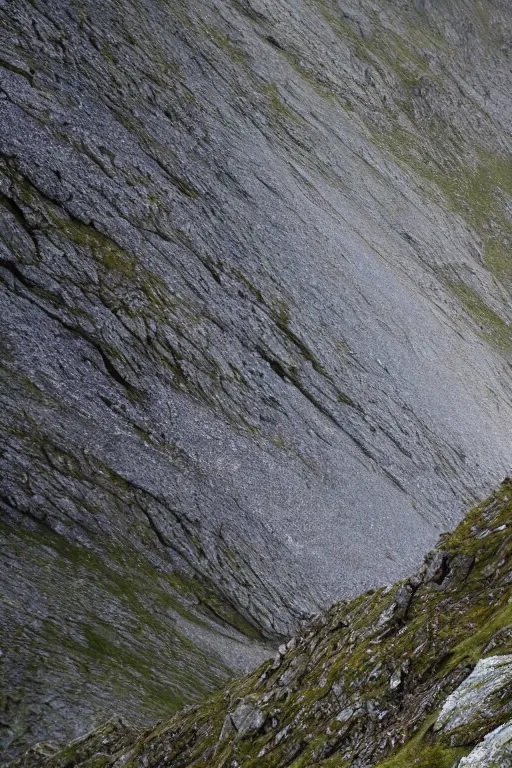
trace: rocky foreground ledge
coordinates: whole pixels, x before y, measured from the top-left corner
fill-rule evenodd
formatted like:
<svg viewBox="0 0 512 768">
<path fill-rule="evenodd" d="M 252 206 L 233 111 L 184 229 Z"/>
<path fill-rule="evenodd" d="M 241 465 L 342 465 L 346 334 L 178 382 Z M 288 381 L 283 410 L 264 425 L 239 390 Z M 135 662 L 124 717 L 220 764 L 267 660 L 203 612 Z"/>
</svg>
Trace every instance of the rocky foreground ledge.
<svg viewBox="0 0 512 768">
<path fill-rule="evenodd" d="M 144 731 L 129 726 L 118 717 L 62 749 L 40 743 L 10 766 L 18 768 L 124 767 L 131 766 L 184 768 L 188 766 L 215 768 L 302 768 L 306 766 L 369 768 L 397 768 L 413 766 L 420 768 L 505 768 L 512 763 L 512 480 L 506 479 L 493 495 L 470 513 L 453 534 L 445 534 L 415 575 L 390 587 L 372 590 L 351 601 L 336 603 L 327 613 L 317 616 L 252 675 L 232 683 L 200 706 L 187 707 L 171 719 Z"/>
</svg>

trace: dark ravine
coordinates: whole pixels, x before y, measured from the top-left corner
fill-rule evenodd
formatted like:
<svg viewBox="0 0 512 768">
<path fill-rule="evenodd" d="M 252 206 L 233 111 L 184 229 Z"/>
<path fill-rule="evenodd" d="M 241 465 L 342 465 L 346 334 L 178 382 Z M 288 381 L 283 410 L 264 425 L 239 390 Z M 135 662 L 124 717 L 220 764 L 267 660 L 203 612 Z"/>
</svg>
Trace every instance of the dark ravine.
<svg viewBox="0 0 512 768">
<path fill-rule="evenodd" d="M 95 726 L 113 712 L 145 725 L 201 698 L 232 676 L 253 669 L 307 618 L 337 600 L 406 576 L 416 567 L 442 530 L 455 526 L 467 505 L 482 497 L 510 470 L 512 451 L 510 244 L 512 240 L 511 90 L 512 20 L 506 0 L 225 0 L 0 0 L 0 753 L 13 758 L 37 740 L 69 741 Z"/>
<path fill-rule="evenodd" d="M 234 682 L 203 704 L 193 706 L 143 732 L 116 718 L 62 750 L 45 743 L 35 747 L 12 768 L 120 768 L 142 766 L 149 768 L 207 768 L 329 768 L 506 768 L 512 764 L 512 480 L 506 480 L 498 491 L 472 511 L 452 535 L 445 534 L 414 575 L 393 586 L 370 591 L 352 600 L 337 604 L 305 625 L 275 656 L 247 678 Z"/>
</svg>

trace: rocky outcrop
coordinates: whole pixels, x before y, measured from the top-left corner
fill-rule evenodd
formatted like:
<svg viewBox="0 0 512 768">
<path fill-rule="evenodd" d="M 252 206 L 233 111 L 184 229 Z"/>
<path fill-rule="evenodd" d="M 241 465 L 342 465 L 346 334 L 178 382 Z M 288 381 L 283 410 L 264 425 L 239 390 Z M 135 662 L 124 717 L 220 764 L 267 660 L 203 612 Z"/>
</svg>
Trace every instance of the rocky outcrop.
<svg viewBox="0 0 512 768">
<path fill-rule="evenodd" d="M 476 747 L 469 755 L 461 760 L 459 764 L 459 768 L 494 768 L 497 766 L 506 766 L 512 764 L 512 721 L 492 731 L 484 738 L 483 742 Z"/>
<path fill-rule="evenodd" d="M 335 600 L 406 575 L 470 500 L 483 496 L 511 467 L 510 320 L 511 165 L 510 18 L 508 2 L 348 0 L 182 0 L 0 0 L 0 377 L 0 583 L 0 749 L 11 755 L 39 739 L 65 741 L 84 733 L 111 712 L 147 723 L 205 695 L 233 672 L 255 666 L 308 617 Z M 391 623 L 407 613 L 412 585 L 398 596 Z M 297 670 L 282 669 L 284 692 L 308 662 L 297 656 Z M 392 670 L 392 686 L 399 690 L 406 670 Z"/>
<path fill-rule="evenodd" d="M 512 716 L 512 701 L 510 701 L 509 692 L 512 682 L 512 656 L 503 655 L 488 657 L 479 661 L 471 674 L 446 701 L 433 729 L 452 745 L 467 743 L 467 732 L 470 728 L 473 736 L 481 729 L 488 730 L 489 723 L 497 719 L 502 721 Z"/>
<path fill-rule="evenodd" d="M 112 767 L 183 768 L 190 766 L 257 768 L 355 767 L 404 768 L 456 768 L 506 766 L 510 764 L 512 708 L 511 663 L 512 501 L 512 481 L 507 480 L 493 496 L 473 510 L 452 536 L 446 535 L 414 576 L 393 586 L 369 592 L 351 601 L 335 604 L 327 613 L 318 615 L 251 676 L 233 683 L 201 705 L 192 707 L 146 731 L 133 732 L 126 742 L 98 748 L 99 731 L 47 757 L 34 750 L 16 764 L 17 768 L 61 768 L 71 753 L 75 767 L 99 764 Z M 431 563 L 442 561 L 444 568 L 433 571 Z"/>
</svg>

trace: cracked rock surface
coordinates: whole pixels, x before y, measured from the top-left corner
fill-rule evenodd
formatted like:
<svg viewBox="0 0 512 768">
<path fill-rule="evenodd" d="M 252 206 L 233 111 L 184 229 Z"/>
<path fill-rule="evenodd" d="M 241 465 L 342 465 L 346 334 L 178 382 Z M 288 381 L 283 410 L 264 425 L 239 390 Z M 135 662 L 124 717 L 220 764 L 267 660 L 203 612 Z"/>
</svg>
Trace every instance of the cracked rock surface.
<svg viewBox="0 0 512 768">
<path fill-rule="evenodd" d="M 272 660 L 267 661 L 251 675 L 232 683 L 202 704 L 191 707 L 149 729 L 119 730 L 119 744 L 114 739 L 112 747 L 99 747 L 103 732 L 110 733 L 112 722 L 64 748 L 40 744 L 10 768 L 58 768 L 71 763 L 78 768 L 99 764 L 104 768 L 189 768 L 426 768 L 506 768 L 510 765 L 512 689 L 510 681 L 512 607 L 510 597 L 512 578 L 512 482 L 509 478 L 490 498 L 472 510 L 452 535 L 446 535 L 418 570 L 406 580 L 336 604 L 307 623 Z M 430 565 L 441 552 L 446 567 L 442 575 L 433 574 Z M 461 573 L 456 566 L 462 556 L 471 559 L 471 567 Z M 404 586 L 411 595 L 405 612 L 401 610 Z"/>
<path fill-rule="evenodd" d="M 479 661 L 472 673 L 446 701 L 436 722 L 435 729 L 441 731 L 450 738 L 450 743 L 457 743 L 457 731 L 470 725 L 474 728 L 480 720 L 491 721 L 503 709 L 503 701 L 508 699 L 508 694 L 512 681 L 512 656 L 503 655 L 488 657 Z"/>
<path fill-rule="evenodd" d="M 113 711 L 148 722 L 202 696 L 234 672 L 254 667 L 305 619 L 334 600 L 400 577 L 414 569 L 439 532 L 459 520 L 465 503 L 482 496 L 509 470 L 512 454 L 510 250 L 512 195 L 510 75 L 512 28 L 508 2 L 348 0 L 86 0 L 0 0 L 0 554 L 0 750 L 11 756 L 36 740 L 66 741 L 81 735 Z M 395 620 L 408 611 L 410 584 L 397 602 Z M 453 579 L 465 579 L 471 564 L 461 559 Z M 399 690 L 406 670 L 393 670 L 393 687 Z M 433 580 L 446 576 L 442 556 Z"/>
<path fill-rule="evenodd" d="M 469 755 L 461 760 L 458 768 L 494 768 L 499 765 L 505 767 L 512 764 L 512 721 L 507 724 L 503 725 L 496 729 L 486 736 L 482 743 L 475 748 Z"/>
</svg>

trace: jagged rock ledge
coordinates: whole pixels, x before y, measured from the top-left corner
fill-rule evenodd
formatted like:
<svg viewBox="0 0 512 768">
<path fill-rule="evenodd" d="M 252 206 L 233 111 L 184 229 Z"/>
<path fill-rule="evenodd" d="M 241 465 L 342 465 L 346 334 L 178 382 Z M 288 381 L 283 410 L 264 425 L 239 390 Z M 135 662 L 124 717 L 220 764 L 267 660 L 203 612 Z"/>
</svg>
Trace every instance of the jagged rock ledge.
<svg viewBox="0 0 512 768">
<path fill-rule="evenodd" d="M 493 495 L 470 513 L 452 535 L 444 534 L 415 575 L 390 587 L 372 590 L 351 601 L 340 602 L 304 626 L 276 655 L 250 676 L 232 683 L 205 703 L 188 707 L 169 720 L 145 731 L 133 729 L 117 718 L 61 750 L 47 744 L 37 746 L 13 764 L 11 768 L 130 767 L 274 768 L 316 766 L 324 768 L 403 768 L 462 768 L 512 765 L 512 618 L 512 480 L 506 479 Z"/>
</svg>

